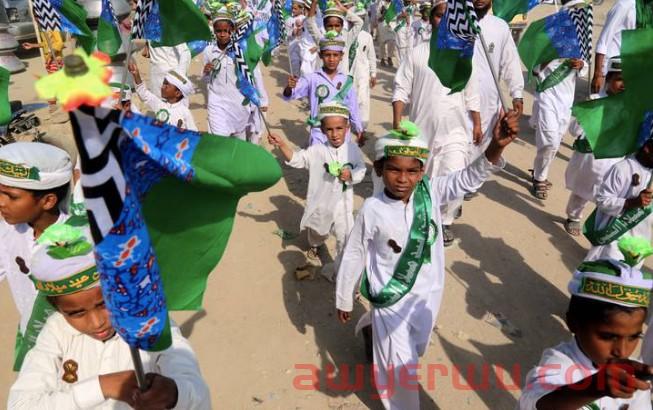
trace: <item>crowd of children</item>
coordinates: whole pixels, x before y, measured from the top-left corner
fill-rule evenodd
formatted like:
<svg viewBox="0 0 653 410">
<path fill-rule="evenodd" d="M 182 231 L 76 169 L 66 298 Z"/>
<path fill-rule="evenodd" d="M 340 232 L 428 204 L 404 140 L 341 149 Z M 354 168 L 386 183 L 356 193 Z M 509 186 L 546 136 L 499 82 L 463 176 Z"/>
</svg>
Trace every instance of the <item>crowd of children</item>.
<svg viewBox="0 0 653 410">
<path fill-rule="evenodd" d="M 431 41 L 446 14 L 454 12 L 451 1 L 379 0 L 369 2 L 292 0 L 284 21 L 289 75 L 281 94 L 285 101 L 306 99 L 308 112 L 305 144 L 296 150 L 285 137 L 263 129 L 269 104 L 260 65 L 250 72 L 258 102 L 244 91 L 235 44 L 239 30 L 254 21 L 263 27 L 271 17 L 273 1 L 206 1 L 203 7 L 214 38 L 202 51 L 201 84 L 194 84 L 190 74 L 191 50 L 186 44 L 163 48 L 149 42 L 142 52 L 149 60 L 149 87 L 145 85 L 136 62 L 128 63 L 136 94 L 144 107 L 157 121 L 192 131 L 206 128 L 210 134 L 256 143 L 265 130 L 270 148 L 290 167 L 309 170 L 306 203 L 300 226 L 307 236 L 309 263 L 322 263 L 320 273 L 335 285 L 337 319 L 346 324 L 361 296 L 371 307 L 357 322 L 371 348 L 379 399 L 386 409 L 411 410 L 420 408 L 419 391 L 412 386 L 395 385 L 388 393 L 391 379 L 416 376 L 418 361 L 428 347 L 445 287 L 445 248 L 455 241 L 453 221 L 462 214 L 463 199 L 470 200 L 490 176 L 504 167 L 503 150 L 520 135 L 524 82 L 519 55 L 509 25 L 491 13 L 493 0 L 471 0 L 484 40 L 475 43 L 472 74 L 462 92 L 452 92 L 429 66 L 433 45 Z M 20 373 L 9 391 L 9 409 L 163 408 L 192 409 L 211 408 L 210 394 L 190 344 L 171 323 L 172 346 L 164 351 L 142 353 L 147 389 L 138 386 L 128 345 L 114 328 L 103 298 L 88 225 L 75 223 L 71 199 L 76 179 L 70 154 L 49 144 L 16 142 L 0 148 L 0 236 L 4 245 L 0 257 L 0 279 L 7 279 L 19 315 L 13 368 Z M 635 152 L 624 157 L 596 159 L 580 124 L 572 116 L 577 79 L 587 72 L 591 62 L 580 59 L 554 59 L 536 67 L 532 73 L 538 84 L 531 123 L 535 130 L 536 151 L 533 162 L 531 194 L 545 201 L 554 184 L 548 180 L 550 168 L 566 132 L 577 138 L 564 178 L 569 195 L 564 228 L 571 235 L 585 234 L 592 247 L 569 281 L 570 299 L 565 319 L 572 339 L 544 351 L 539 364 L 528 373 L 518 405 L 519 409 L 650 409 L 653 356 L 653 332 L 645 329 L 653 279 L 641 267 L 650 253 L 653 164 L 653 115 L 646 116 Z M 619 54 L 623 29 L 653 28 L 653 3 L 646 0 L 617 0 L 599 37 L 590 99 L 614 96 L 626 90 Z M 370 110 L 371 91 L 377 84 L 377 50 L 381 67 L 397 67 L 393 83 L 390 130 L 374 142 L 371 177 L 375 190 L 357 211 L 354 204 L 354 186 L 364 180 L 368 169 L 362 149 L 372 117 Z M 125 111 L 137 111 L 130 87 L 112 83 L 116 97 L 104 104 Z M 207 124 L 195 123 L 189 98 L 200 86 L 206 89 Z M 336 237 L 333 262 L 321 260 L 330 236 Z M 564 10 L 581 6 L 584 0 L 562 0 Z M 597 205 L 583 226 L 583 211 L 591 201 Z M 503 98 L 495 80 L 506 84 L 510 99 Z M 633 355 L 642 336 L 644 361 Z M 59 65 L 57 44 L 51 44 L 52 63 Z M 387 18 L 400 4 L 404 8 L 392 18 Z"/>
</svg>

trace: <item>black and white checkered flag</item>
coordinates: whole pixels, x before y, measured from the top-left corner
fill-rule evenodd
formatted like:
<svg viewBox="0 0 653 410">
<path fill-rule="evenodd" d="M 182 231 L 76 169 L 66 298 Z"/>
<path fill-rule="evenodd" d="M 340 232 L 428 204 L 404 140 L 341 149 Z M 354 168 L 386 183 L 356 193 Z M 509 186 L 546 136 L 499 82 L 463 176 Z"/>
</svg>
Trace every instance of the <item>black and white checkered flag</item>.
<svg viewBox="0 0 653 410">
<path fill-rule="evenodd" d="M 138 0 L 132 24 L 132 39 L 145 39 L 145 25 L 153 7 L 155 0 Z"/>
<path fill-rule="evenodd" d="M 32 0 L 33 10 L 33 14 L 41 31 L 45 32 L 50 31 L 61 31 L 61 24 L 59 15 L 52 5 L 49 0 Z"/>
<path fill-rule="evenodd" d="M 571 8 L 569 11 L 570 16 L 575 26 L 578 39 L 580 46 L 582 59 L 587 62 L 591 61 L 592 53 L 593 18 L 593 9 L 591 3 L 584 6 Z"/>
<path fill-rule="evenodd" d="M 456 37 L 469 42 L 474 41 L 476 35 L 481 31 L 478 23 L 478 19 L 475 12 L 472 0 L 448 0 L 447 23 L 449 32 Z"/>
</svg>

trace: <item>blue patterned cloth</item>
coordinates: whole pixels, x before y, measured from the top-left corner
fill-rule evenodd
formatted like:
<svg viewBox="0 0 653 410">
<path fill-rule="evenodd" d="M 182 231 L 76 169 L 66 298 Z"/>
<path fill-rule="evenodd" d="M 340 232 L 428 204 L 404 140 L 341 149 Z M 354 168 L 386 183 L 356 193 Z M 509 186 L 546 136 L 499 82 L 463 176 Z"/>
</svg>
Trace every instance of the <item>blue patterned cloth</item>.
<svg viewBox="0 0 653 410">
<path fill-rule="evenodd" d="M 443 24 L 448 20 L 448 12 L 446 12 L 442 19 L 442 23 L 440 24 L 438 29 L 437 46 L 441 50 L 456 50 L 460 51 L 460 57 L 472 59 L 474 48 L 474 42 L 466 41 L 453 35 L 449 30 L 447 24 Z"/>
<path fill-rule="evenodd" d="M 568 11 L 563 10 L 550 16 L 545 19 L 545 31 L 549 38 L 553 46 L 556 50 L 560 58 L 582 58 L 581 49 L 575 25 Z"/>
<path fill-rule="evenodd" d="M 146 19 L 144 29 L 146 39 L 152 41 L 157 42 L 161 41 L 162 34 L 161 29 L 160 14 L 159 5 L 158 1 L 154 1 L 149 15 Z"/>
<path fill-rule="evenodd" d="M 649 111 L 644 113 L 644 120 L 641 126 L 638 138 L 637 146 L 642 147 L 648 140 L 653 139 L 653 111 Z"/>
</svg>

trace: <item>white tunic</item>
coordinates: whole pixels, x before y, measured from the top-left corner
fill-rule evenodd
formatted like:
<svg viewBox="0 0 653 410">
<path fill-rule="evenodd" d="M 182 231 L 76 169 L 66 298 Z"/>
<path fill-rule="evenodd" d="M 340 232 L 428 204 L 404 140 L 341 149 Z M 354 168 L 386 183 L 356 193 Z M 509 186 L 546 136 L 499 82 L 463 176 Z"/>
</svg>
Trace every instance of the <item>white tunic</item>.
<svg viewBox="0 0 653 410">
<path fill-rule="evenodd" d="M 451 90 L 441 84 L 437 76 L 428 65 L 430 51 L 428 43 L 422 43 L 413 49 L 399 67 L 394 80 L 394 90 L 392 101 L 401 101 L 407 104 L 410 102 L 409 119 L 418 125 L 423 135 L 429 139 L 432 152 L 440 150 L 446 145 L 452 143 L 467 143 L 471 141 L 471 133 L 469 127 L 469 111 L 475 111 L 480 112 L 480 98 L 478 90 L 478 82 L 475 78 L 475 69 L 464 91 L 449 95 Z"/>
<path fill-rule="evenodd" d="M 479 24 L 488 48 L 489 56 L 492 64 L 497 71 L 500 81 L 507 83 L 510 95 L 514 99 L 523 97 L 524 82 L 521 69 L 521 61 L 508 25 L 505 21 L 493 15 L 488 14 L 480 20 Z M 480 41 L 476 41 L 473 59 L 473 64 L 479 83 L 479 90 L 481 102 L 481 125 L 486 137 L 490 135 L 487 131 L 497 119 L 501 104 L 499 94 L 492 75 L 488 61 Z"/>
<path fill-rule="evenodd" d="M 0 240 L 2 240 L 3 251 L 0 255 L 0 280 L 7 278 L 12 295 L 15 304 L 20 316 L 19 331 L 24 335 L 32 310 L 37 293 L 33 283 L 29 278 L 32 255 L 37 246 L 32 227 L 27 224 L 8 225 L 4 220 L 0 220 Z M 69 216 L 62 212 L 55 223 L 64 222 Z"/>
<path fill-rule="evenodd" d="M 181 74 L 186 75 L 190 65 L 191 59 L 191 55 L 189 47 L 184 43 L 171 47 L 166 46 L 158 47 L 154 47 L 149 42 L 150 78 L 150 90 L 155 93 L 159 90 L 165 76 L 169 71 L 173 70 Z"/>
<path fill-rule="evenodd" d="M 592 362 L 580 349 L 575 339 L 571 340 L 545 350 L 538 365 L 529 372 L 524 383 L 525 388 L 522 392 L 517 409 L 522 410 L 536 410 L 538 400 L 550 393 L 557 387 L 576 383 L 598 372 Z M 637 390 L 632 399 L 617 399 L 609 397 L 603 397 L 591 403 L 601 410 L 620 410 L 624 409 L 641 410 L 651 409 L 651 390 Z"/>
<path fill-rule="evenodd" d="M 358 34 L 358 42 L 355 59 L 352 67 L 354 84 L 358 101 L 360 118 L 364 125 L 368 124 L 370 116 L 370 80 L 373 76 L 375 78 L 377 74 L 376 54 L 373 41 L 371 34 L 363 30 Z"/>
<path fill-rule="evenodd" d="M 193 117 L 187 104 L 184 100 L 189 97 L 185 97 L 176 103 L 169 103 L 157 96 L 148 89 L 144 83 L 136 85 L 136 91 L 139 97 L 148 108 L 153 112 L 156 119 L 164 121 L 168 124 L 193 131 L 197 131 L 197 127 L 194 121 Z"/>
<path fill-rule="evenodd" d="M 204 51 L 204 65 L 212 63 L 215 69 L 220 68 L 212 79 L 210 73 L 202 78 L 208 85 L 208 101 L 207 108 L 208 112 L 209 132 L 223 136 L 235 136 L 244 137 L 248 125 L 252 123 L 252 112 L 257 109 L 251 104 L 243 105 L 244 97 L 237 87 L 237 80 L 234 60 L 213 42 Z M 263 84 L 259 68 L 252 73 L 257 86 Z M 258 87 L 262 97 L 262 105 L 267 105 L 267 97 L 262 87 Z"/>
<path fill-rule="evenodd" d="M 603 74 L 607 74 L 607 70 L 609 59 L 620 54 L 622 35 L 622 30 L 632 30 L 636 28 L 636 0 L 617 0 L 606 16 L 605 23 L 596 45 L 596 53 L 605 55 L 604 64 L 602 68 Z"/>
<path fill-rule="evenodd" d="M 62 314 L 57 312 L 50 317 L 39 335 L 36 344 L 28 354 L 16 381 L 9 391 L 8 408 L 12 410 L 50 409 L 55 410 L 100 409 L 131 409 L 126 403 L 104 398 L 99 381 L 99 375 L 134 369 L 129 347 L 117 334 L 106 342 L 101 342 L 79 332 L 68 324 Z M 178 327 L 172 326 L 172 346 L 163 352 L 152 352 L 140 351 L 145 373 L 157 373 L 170 378 L 176 382 L 178 390 L 178 400 L 175 410 L 211 409 L 209 390 L 201 376 L 198 364 L 190 344 L 181 334 Z M 63 363 L 71 359 L 78 364 L 77 376 L 79 380 L 71 385 L 63 380 Z"/>
<path fill-rule="evenodd" d="M 626 199 L 636 197 L 645 189 L 652 175 L 652 170 L 641 165 L 635 158 L 634 153 L 613 165 L 605 175 L 603 182 L 599 188 L 596 197 L 597 208 L 596 221 L 596 228 L 601 229 L 614 219 L 622 214 Z M 589 250 L 586 260 L 593 260 L 609 258 L 619 260 L 624 258 L 618 248 L 616 240 L 609 244 L 601 246 L 594 246 Z M 651 225 L 653 221 L 653 213 L 625 234 L 633 236 L 639 236 L 650 240 L 652 236 Z"/>
<path fill-rule="evenodd" d="M 351 46 L 356 39 L 363 26 L 364 21 L 360 17 L 356 15 L 354 8 L 350 8 L 347 12 L 346 17 L 346 21 L 340 34 L 345 40 L 345 47 L 342 60 L 338 67 L 338 71 L 344 74 L 349 74 L 349 50 Z M 319 27 L 315 16 L 305 18 L 305 28 L 307 28 L 315 43 L 319 45 L 319 42 L 323 35 L 323 30 Z M 347 29 L 347 22 L 349 23 L 349 27 Z"/>
<path fill-rule="evenodd" d="M 440 211 L 440 205 L 477 190 L 490 175 L 504 166 L 504 160 L 496 167 L 483 156 L 467 168 L 442 177 L 434 178 L 430 185 L 432 204 L 432 218 L 438 226 L 438 236 L 431 248 L 431 263 L 423 263 L 412 290 L 396 303 L 386 308 L 374 308 L 362 318 L 360 322 L 371 321 L 373 330 L 374 361 L 379 370 L 377 381 L 380 386 L 387 385 L 388 371 L 393 365 L 399 370 L 400 365 L 415 365 L 427 347 L 438 312 L 444 286 L 444 252 Z M 366 200 L 359 212 L 344 251 L 337 277 L 336 294 L 336 309 L 349 312 L 353 310 L 353 294 L 364 270 L 370 283 L 369 292 L 375 296 L 390 280 L 402 253 L 395 253 L 388 244 L 391 239 L 404 249 L 407 244 L 413 219 L 413 198 L 407 203 L 389 198 L 383 191 Z M 419 394 L 417 389 L 405 389 L 394 382 L 395 391 L 388 397 L 380 391 L 386 409 L 419 409 Z"/>
<path fill-rule="evenodd" d="M 307 148 L 295 152 L 291 160 L 287 162 L 290 167 L 309 169 L 309 179 L 305 211 L 301 219 L 300 229 L 310 228 L 320 235 L 327 235 L 333 225 L 335 212 L 339 208 L 344 208 L 345 212 L 340 214 L 352 218 L 354 204 L 352 184 L 356 184 L 362 181 L 366 172 L 365 164 L 361 150 L 355 143 L 347 142 L 336 148 L 328 143 L 322 144 L 314 144 Z M 343 183 L 337 178 L 327 172 L 325 165 L 337 160 L 342 164 L 351 164 L 352 181 L 347 183 L 347 190 L 343 192 Z"/>
<path fill-rule="evenodd" d="M 424 42 L 429 43 L 431 38 L 432 28 L 430 22 L 419 19 L 420 20 L 416 20 L 412 23 L 413 39 L 413 45 L 417 46 L 418 45 Z"/>
</svg>

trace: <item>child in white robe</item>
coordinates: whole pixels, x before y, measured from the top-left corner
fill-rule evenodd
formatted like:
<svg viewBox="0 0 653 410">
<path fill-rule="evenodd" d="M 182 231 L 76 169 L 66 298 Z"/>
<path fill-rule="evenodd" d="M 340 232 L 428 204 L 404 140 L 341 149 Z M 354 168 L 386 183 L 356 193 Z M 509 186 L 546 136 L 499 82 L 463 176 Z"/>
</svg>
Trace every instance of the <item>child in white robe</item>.
<svg viewBox="0 0 653 410">
<path fill-rule="evenodd" d="M 14 370 L 19 371 L 25 354 L 35 340 L 30 319 L 37 292 L 28 275 L 33 272 L 32 256 L 36 246 L 36 241 L 47 227 L 57 222 L 65 221 L 68 217 L 66 206 L 73 169 L 72 162 L 68 154 L 63 150 L 48 144 L 36 142 L 17 142 L 0 147 L 0 212 L 2 216 L 0 223 L 0 238 L 2 242 L 2 250 L 0 254 L 0 281 L 6 278 L 19 315 L 19 319 L 14 358 Z"/>
<path fill-rule="evenodd" d="M 141 78 L 137 65 L 131 62 L 128 67 L 130 72 L 133 76 L 136 87 L 136 91 L 142 101 L 154 114 L 157 120 L 181 128 L 187 129 L 193 131 L 198 131 L 188 104 L 185 102 L 194 91 L 194 87 L 191 81 L 183 75 L 174 71 L 169 71 L 165 76 L 162 84 L 160 88 L 160 97 L 153 94 L 145 85 Z"/>
<path fill-rule="evenodd" d="M 570 127 L 570 133 L 577 138 L 573 145 L 574 151 L 565 171 L 565 181 L 567 189 L 571 191 L 566 208 L 567 218 L 564 225 L 565 229 L 570 235 L 577 236 L 581 233 L 581 222 L 583 215 L 583 211 L 588 202 L 594 202 L 596 191 L 602 182 L 605 174 L 614 164 L 620 161 L 623 157 L 599 159 L 594 158 L 591 148 L 585 138 L 583 129 L 574 118 Z M 621 58 L 611 58 L 605 89 L 598 94 L 594 94 L 589 98 L 594 99 L 617 94 L 624 91 L 624 84 L 621 72 Z"/>
<path fill-rule="evenodd" d="M 411 25 L 412 32 L 413 38 L 413 45 L 418 45 L 423 42 L 430 42 L 431 35 L 432 31 L 432 27 L 430 21 L 431 6 L 428 4 L 423 4 L 420 8 L 420 19 L 415 20 Z M 434 7 L 440 4 L 446 3 L 446 0 L 435 1 Z"/>
<path fill-rule="evenodd" d="M 627 257 L 629 264 L 615 260 L 603 260 L 580 264 L 569 284 L 571 298 L 566 316 L 567 325 L 573 334 L 572 339 L 544 351 L 540 363 L 527 374 L 517 410 L 556 410 L 561 408 L 614 410 L 631 409 L 644 410 L 651 409 L 651 387 L 648 381 L 653 373 L 653 368 L 642 363 L 635 358 L 631 358 L 639 342 L 650 299 L 650 293 L 653 282 L 650 276 L 630 266 L 638 261 Z"/>
<path fill-rule="evenodd" d="M 651 240 L 653 233 L 652 228 L 653 218 L 650 205 L 653 191 L 648 187 L 653 176 L 653 113 L 649 113 L 643 121 L 638 142 L 639 148 L 637 152 L 627 156 L 622 160 L 614 164 L 606 173 L 596 195 L 596 208 L 586 221 L 584 233 L 592 245 L 585 259 L 593 260 L 610 258 L 617 259 L 621 256 L 617 244 L 619 238 L 625 234 L 644 238 Z"/>
<path fill-rule="evenodd" d="M 406 7 L 405 11 L 397 17 L 394 21 L 390 22 L 390 27 L 394 33 L 398 59 L 400 64 L 403 62 L 410 51 L 413 45 L 413 32 L 411 27 L 412 23 L 412 10 L 410 7 Z"/>
<path fill-rule="evenodd" d="M 302 57 L 301 40 L 305 31 L 304 26 L 305 15 L 304 14 L 304 4 L 303 0 L 294 0 L 292 3 L 291 16 L 288 17 L 285 22 L 287 36 L 289 61 L 292 74 L 301 73 Z"/>
<path fill-rule="evenodd" d="M 371 90 L 376 84 L 377 69 L 376 54 L 372 37 L 370 33 L 364 30 L 361 30 L 356 41 L 350 50 L 350 58 L 354 55 L 352 63 L 350 67 L 350 72 L 353 76 L 358 101 L 359 113 L 364 129 L 366 129 L 369 123 L 370 113 L 370 98 Z M 366 9 L 358 9 L 357 14 L 362 18 L 366 17 Z"/>
<path fill-rule="evenodd" d="M 156 94 L 159 90 L 167 73 L 172 70 L 182 75 L 186 76 L 191 62 L 191 51 L 185 43 L 174 46 L 163 46 L 157 47 L 153 46 L 152 42 L 149 42 L 143 52 L 149 57 L 150 67 L 150 75 L 149 88 L 151 92 Z"/>
<path fill-rule="evenodd" d="M 41 408 L 60 410 L 102 408 L 106 409 L 155 408 L 198 410 L 211 409 L 209 390 L 201 376 L 193 350 L 175 325 L 171 326 L 172 345 L 163 351 L 155 352 L 140 351 L 148 388 L 139 392 L 129 345 L 121 338 L 113 327 L 99 284 L 99 274 L 95 265 L 90 227 L 60 223 L 51 226 L 44 231 L 34 255 L 33 279 L 45 304 L 50 304 L 49 317 L 40 331 L 35 345 L 26 356 L 24 364 L 9 392 L 8 408 L 12 410 L 31 410 Z"/>
<path fill-rule="evenodd" d="M 385 408 L 393 410 L 419 410 L 419 390 L 415 383 L 389 383 L 390 378 L 406 380 L 406 374 L 414 380 L 419 357 L 423 355 L 428 345 L 438 312 L 444 287 L 444 250 L 441 232 L 440 204 L 462 196 L 466 192 L 476 189 L 493 173 L 502 168 L 505 162 L 501 157 L 504 148 L 516 137 L 518 130 L 518 116 L 511 112 L 496 130 L 494 138 L 484 156 L 466 168 L 448 175 L 430 180 L 424 177 L 424 164 L 429 154 L 428 142 L 419 136 L 419 130 L 414 124 L 402 123 L 402 132 L 394 131 L 389 135 L 378 140 L 375 147 L 375 173 L 383 177 L 384 190 L 365 201 L 356 218 L 353 229 L 345 247 L 337 277 L 336 304 L 339 320 L 344 323 L 351 319 L 355 289 L 362 277 L 361 294 L 370 300 L 373 308 L 360 319 L 359 326 L 371 323 L 376 386 Z M 389 391 L 390 384 L 395 390 Z"/>
<path fill-rule="evenodd" d="M 296 168 L 304 168 L 309 170 L 308 190 L 305 209 L 300 225 L 300 229 L 306 229 L 310 248 L 307 255 L 311 259 L 318 259 L 318 248 L 324 244 L 331 232 L 336 237 L 336 251 L 335 266 L 323 266 L 322 274 L 331 281 L 337 267 L 341 252 L 353 224 L 353 185 L 361 182 L 365 175 L 366 169 L 361 150 L 355 143 L 346 141 L 345 137 L 349 128 L 349 109 L 337 101 L 320 104 L 318 117 L 321 123 L 322 132 L 327 136 L 327 142 L 313 145 L 306 149 L 295 151 L 279 136 L 270 135 L 269 142 L 280 149 L 289 166 Z"/>
</svg>

